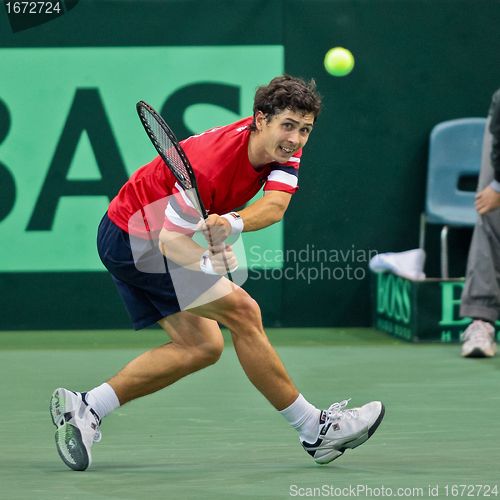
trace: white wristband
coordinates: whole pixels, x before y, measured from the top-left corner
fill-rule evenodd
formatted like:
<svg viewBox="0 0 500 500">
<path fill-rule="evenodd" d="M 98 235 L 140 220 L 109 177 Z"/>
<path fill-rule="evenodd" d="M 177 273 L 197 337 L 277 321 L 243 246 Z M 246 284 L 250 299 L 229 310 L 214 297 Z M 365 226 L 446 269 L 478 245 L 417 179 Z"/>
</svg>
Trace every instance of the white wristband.
<svg viewBox="0 0 500 500">
<path fill-rule="evenodd" d="M 217 274 L 214 269 L 211 261 L 209 255 L 209 251 L 207 250 L 201 255 L 200 262 L 200 268 L 203 273 L 211 275 L 217 275 Z"/>
<path fill-rule="evenodd" d="M 231 231 L 230 235 L 226 239 L 226 243 L 231 244 L 235 242 L 239 237 L 244 228 L 244 224 L 243 220 L 240 215 L 236 212 L 229 212 L 229 213 L 221 215 L 221 217 L 226 219 L 230 223 L 231 227 Z"/>
<path fill-rule="evenodd" d="M 220 274 L 216 272 L 213 267 L 212 263 L 210 259 L 209 252 L 207 249 L 201 256 L 200 261 L 200 268 L 203 273 L 211 275 L 217 275 Z M 237 263 L 233 269 L 227 269 L 226 272 L 233 273 L 238 269 Z"/>
</svg>

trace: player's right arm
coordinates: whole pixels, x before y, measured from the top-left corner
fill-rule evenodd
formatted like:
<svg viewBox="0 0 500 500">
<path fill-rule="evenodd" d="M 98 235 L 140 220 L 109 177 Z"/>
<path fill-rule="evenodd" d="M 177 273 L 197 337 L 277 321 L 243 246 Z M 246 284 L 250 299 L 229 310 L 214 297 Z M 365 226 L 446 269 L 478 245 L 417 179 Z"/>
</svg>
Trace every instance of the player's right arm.
<svg viewBox="0 0 500 500">
<path fill-rule="evenodd" d="M 205 250 L 188 236 L 184 234 L 162 228 L 159 237 L 159 247 L 161 252 L 166 258 L 183 267 L 193 270 L 200 270 L 200 260 Z"/>
<path fill-rule="evenodd" d="M 228 269 L 236 269 L 237 261 L 230 247 L 222 244 L 216 246 L 210 245 L 208 251 L 193 240 L 193 235 L 201 229 L 202 219 L 198 210 L 194 207 L 193 202 L 183 190 L 179 190 L 177 184 L 173 189 L 173 193 L 169 197 L 165 212 L 165 217 L 162 229 L 159 236 L 159 248 L 163 255 L 170 261 L 179 266 L 195 271 L 202 271 L 208 273 L 225 274 Z"/>
<path fill-rule="evenodd" d="M 231 246 L 223 245 L 219 248 L 212 248 L 208 251 L 196 243 L 190 236 L 174 231 L 162 228 L 159 237 L 159 247 L 162 254 L 169 260 L 180 266 L 190 270 L 207 272 L 208 263 L 206 259 L 210 259 L 210 269 L 217 274 L 223 275 L 227 273 L 228 269 L 233 271 L 239 266 L 236 257 L 233 252 Z"/>
</svg>

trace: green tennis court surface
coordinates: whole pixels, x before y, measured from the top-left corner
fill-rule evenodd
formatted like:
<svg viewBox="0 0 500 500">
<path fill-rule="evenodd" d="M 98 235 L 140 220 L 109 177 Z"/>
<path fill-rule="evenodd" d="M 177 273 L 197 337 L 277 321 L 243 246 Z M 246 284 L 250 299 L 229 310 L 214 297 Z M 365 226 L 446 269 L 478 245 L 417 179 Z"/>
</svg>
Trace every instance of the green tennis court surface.
<svg viewBox="0 0 500 500">
<path fill-rule="evenodd" d="M 0 332 L 1 411 L 0 416 L 0 499 L 198 499 L 336 497 L 372 498 L 376 497 L 435 498 L 428 490 L 442 498 L 454 496 L 486 497 L 484 485 L 497 486 L 490 497 L 500 496 L 499 460 L 500 456 L 500 357 L 489 360 L 461 360 L 458 345 L 415 345 L 404 343 L 369 329 L 292 329 L 269 331 L 269 335 L 302 393 L 312 402 L 322 407 L 351 396 L 354 406 L 378 398 L 386 404 L 386 417 L 370 441 L 326 466 L 317 466 L 300 446 L 295 433 L 250 384 L 240 368 L 229 340 L 219 363 L 153 395 L 120 408 L 103 422 L 103 441 L 93 447 L 93 467 L 84 473 L 69 471 L 58 458 L 53 441 L 54 431 L 48 413 L 48 403 L 52 390 L 60 385 L 81 391 L 96 386 L 143 350 L 165 341 L 162 332 L 154 330 L 139 334 L 130 331 L 110 332 Z M 453 485 L 467 485 L 468 490 L 452 490 Z"/>
</svg>

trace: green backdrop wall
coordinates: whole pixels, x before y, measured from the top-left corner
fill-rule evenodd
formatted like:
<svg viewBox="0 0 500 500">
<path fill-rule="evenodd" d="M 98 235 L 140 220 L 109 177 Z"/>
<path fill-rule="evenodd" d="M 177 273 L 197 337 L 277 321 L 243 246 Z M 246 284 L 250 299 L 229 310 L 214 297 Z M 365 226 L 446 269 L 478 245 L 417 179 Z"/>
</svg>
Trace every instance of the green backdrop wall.
<svg viewBox="0 0 500 500">
<path fill-rule="evenodd" d="M 251 114 L 254 87 L 283 72 L 315 79 L 326 104 L 304 153 L 299 188 L 283 224 L 246 239 L 247 257 L 251 267 L 246 287 L 260 302 L 267 325 L 368 325 L 371 319 L 368 259 L 375 252 L 406 250 L 417 246 L 418 217 L 424 201 L 428 133 L 438 121 L 467 116 L 485 116 L 491 94 L 500 84 L 499 1 L 390 0 L 172 1 L 66 0 L 58 17 L 0 15 L 0 329 L 95 328 L 128 327 L 129 323 L 119 299 L 95 252 L 95 228 L 109 201 L 126 177 L 154 155 L 135 115 L 134 103 L 142 98 L 163 110 L 180 137 Z M 325 51 L 336 45 L 348 47 L 356 57 L 355 71 L 343 78 L 330 77 L 321 66 Z M 461 259 L 456 272 L 463 272 L 467 238 L 456 237 Z M 429 273 L 435 271 L 431 230 Z"/>
</svg>

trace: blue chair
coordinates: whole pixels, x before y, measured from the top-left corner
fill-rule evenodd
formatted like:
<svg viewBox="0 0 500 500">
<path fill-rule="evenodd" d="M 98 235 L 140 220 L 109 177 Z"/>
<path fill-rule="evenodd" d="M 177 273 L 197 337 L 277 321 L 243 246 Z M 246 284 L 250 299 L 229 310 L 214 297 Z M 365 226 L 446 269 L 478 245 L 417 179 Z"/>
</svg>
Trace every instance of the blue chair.
<svg viewBox="0 0 500 500">
<path fill-rule="evenodd" d="M 426 228 L 427 224 L 433 224 L 442 225 L 441 236 L 441 272 L 442 278 L 448 278 L 448 244 L 447 240 L 449 227 L 473 227 L 476 221 L 477 214 L 474 206 L 475 192 L 471 191 L 464 191 L 459 189 L 459 179 L 465 176 L 478 176 L 480 170 L 484 130 L 486 118 L 462 118 L 443 122 L 436 125 L 431 131 L 428 165 L 428 172 L 425 211 L 421 216 L 420 229 L 419 247 L 424 249 Z"/>
</svg>

